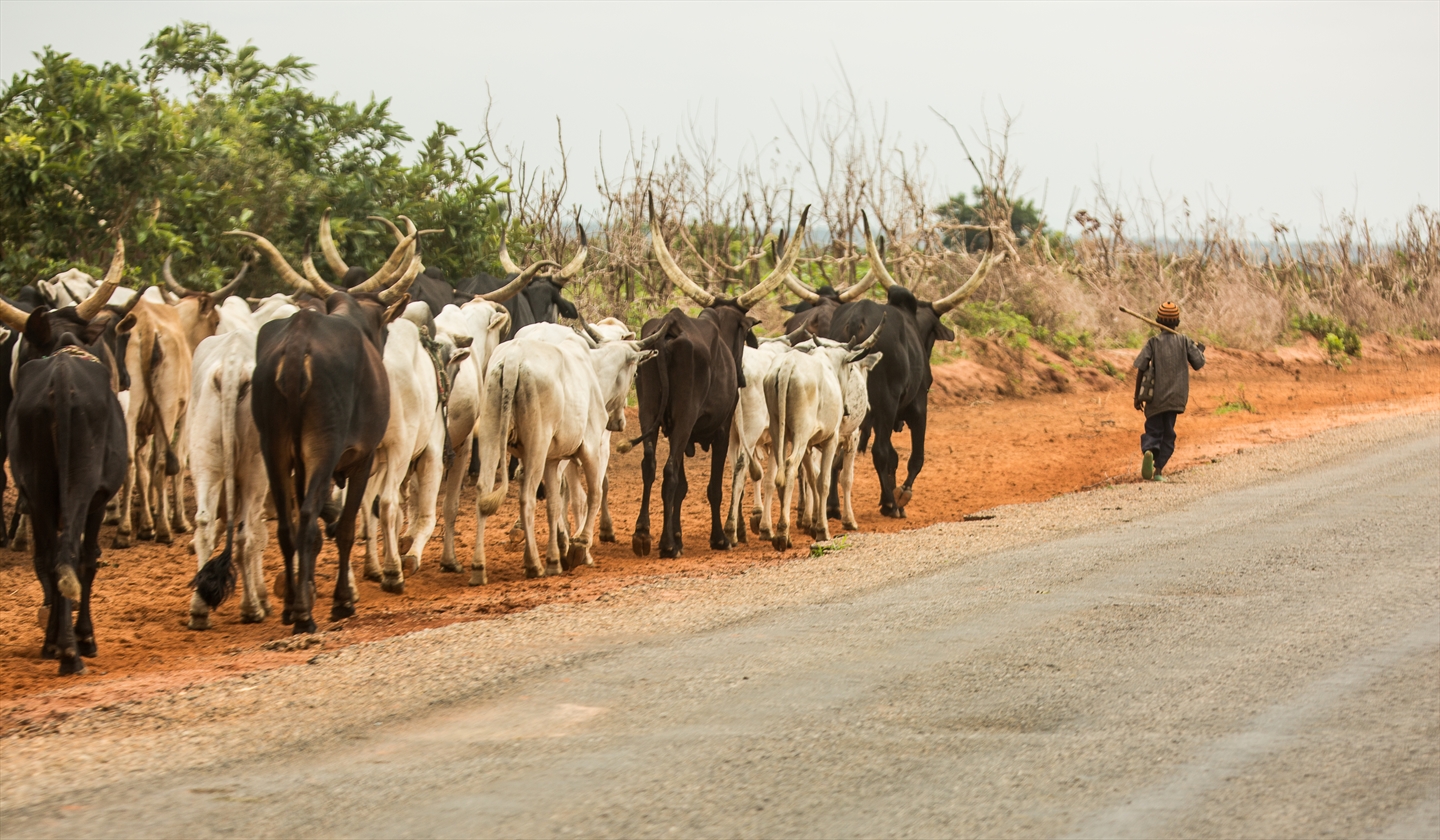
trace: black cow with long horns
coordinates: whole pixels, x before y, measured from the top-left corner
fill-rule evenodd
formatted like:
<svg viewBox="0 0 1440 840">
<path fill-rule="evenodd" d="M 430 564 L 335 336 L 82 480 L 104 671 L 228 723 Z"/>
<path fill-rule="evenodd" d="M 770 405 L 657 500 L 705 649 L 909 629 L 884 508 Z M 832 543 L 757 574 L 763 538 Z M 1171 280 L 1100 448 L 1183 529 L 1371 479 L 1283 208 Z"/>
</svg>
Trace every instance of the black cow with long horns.
<svg viewBox="0 0 1440 840">
<path fill-rule="evenodd" d="M 711 453 L 711 477 L 706 491 L 712 514 L 710 545 L 714 550 L 730 547 L 721 522 L 722 482 L 739 388 L 745 385 L 741 360 L 746 345 L 755 341 L 751 331 L 758 321 L 748 316 L 748 311 L 777 288 L 793 268 L 803 239 L 809 207 L 805 208 L 793 238 L 771 273 L 737 298 L 721 298 L 706 291 L 685 274 L 669 252 L 650 197 L 651 235 L 655 254 L 668 278 L 682 291 L 703 307 L 695 318 L 677 308 L 642 325 L 642 339 L 660 338 L 654 345 L 657 355 L 653 362 L 640 367 L 636 380 L 641 436 L 622 444 L 621 452 L 643 442 L 642 478 L 644 483 L 641 506 L 631 546 L 638 556 L 648 556 L 651 547 L 650 508 L 658 433 L 665 432 L 670 444 L 662 482 L 663 521 L 659 547 L 661 557 L 678 557 L 682 555 L 681 507 L 688 489 L 684 462 L 697 445 Z"/>
<path fill-rule="evenodd" d="M 388 271 L 388 287 L 345 291 L 327 285 L 305 254 L 305 277 L 295 271 L 265 238 L 243 230 L 229 233 L 251 238 L 281 278 L 298 290 L 312 292 L 324 300 L 324 312 L 306 308 L 287 319 L 267 322 L 258 333 L 252 389 L 252 407 L 278 519 L 278 535 L 284 560 L 282 620 L 298 634 L 314 632 L 315 566 L 323 538 L 317 521 L 335 483 L 347 488 L 346 502 L 335 529 L 339 564 L 331 614 L 334 620 L 354 615 L 356 601 L 349 564 L 357 513 L 369 479 L 375 451 L 383 437 L 389 420 L 389 383 L 382 359 L 387 324 L 401 314 L 410 300 L 407 292 L 421 268 L 413 244 L 422 232 L 411 233 L 397 249 L 404 262 L 398 275 Z M 213 609 L 225 598 L 234 582 L 232 521 L 223 553 L 208 561 L 196 577 L 196 591 Z"/>
<path fill-rule="evenodd" d="M 61 675 L 85 673 L 84 659 L 98 653 L 90 603 L 101 550 L 98 538 L 106 503 L 123 484 L 127 466 L 127 437 L 122 409 L 112 387 L 113 367 L 105 341 L 97 337 L 87 346 L 83 337 L 118 285 L 124 270 L 124 241 L 118 240 L 109 271 L 96 291 L 76 306 L 53 311 L 42 305 L 29 313 L 0 301 L 0 321 L 24 336 L 15 373 L 14 401 L 6 421 L 6 438 L 15 444 L 10 464 L 20 495 L 32 519 L 33 564 L 43 592 L 44 658 L 58 659 Z"/>
<path fill-rule="evenodd" d="M 585 232 L 576 220 L 580 246 L 575 255 L 556 273 L 539 275 L 518 295 L 504 302 L 512 323 L 505 340 L 509 340 L 521 329 L 535 323 L 557 323 L 560 317 L 575 319 L 579 313 L 574 304 L 563 296 L 567 284 L 580 274 L 588 253 L 588 244 Z M 524 271 L 510 256 L 504 231 L 502 230 L 499 259 L 508 276 L 504 279 L 481 273 L 456 283 L 457 296 L 483 296 L 508 283 Z"/>
<path fill-rule="evenodd" d="M 913 485 L 924 464 L 929 390 L 933 380 L 929 361 L 936 340 L 954 341 L 955 335 L 940 318 L 960 303 L 984 278 L 993 264 L 989 256 L 983 259 L 970 279 L 957 290 L 933 302 L 920 301 L 909 289 L 895 282 L 889 273 L 871 235 L 867 217 L 861 213 L 871 270 L 887 285 L 887 301 L 857 300 L 835 308 L 827 335 L 831 339 L 848 342 L 868 335 L 879 326 L 880 332 L 874 351 L 884 353 L 882 361 L 870 372 L 867 381 L 870 409 L 865 425 L 876 435 L 871 455 L 881 484 L 880 508 L 883 516 L 905 518 L 905 507 L 913 496 Z M 909 425 L 912 444 L 905 483 L 896 489 L 898 455 L 891 441 L 891 435 Z M 832 476 L 827 515 L 840 519 L 838 493 Z M 866 434 L 862 429 L 862 451 Z"/>
</svg>

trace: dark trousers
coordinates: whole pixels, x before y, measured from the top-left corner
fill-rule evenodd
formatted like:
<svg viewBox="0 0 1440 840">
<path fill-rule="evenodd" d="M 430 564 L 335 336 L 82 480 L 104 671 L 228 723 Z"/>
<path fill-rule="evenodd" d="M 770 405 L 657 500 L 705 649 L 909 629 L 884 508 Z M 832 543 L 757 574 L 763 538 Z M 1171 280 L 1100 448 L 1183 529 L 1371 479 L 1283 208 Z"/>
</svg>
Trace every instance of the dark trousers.
<svg viewBox="0 0 1440 840">
<path fill-rule="evenodd" d="M 1161 412 L 1146 418 L 1145 429 L 1141 439 L 1141 450 L 1154 452 L 1155 473 L 1159 474 L 1174 453 L 1176 440 L 1175 425 L 1179 412 Z"/>
</svg>

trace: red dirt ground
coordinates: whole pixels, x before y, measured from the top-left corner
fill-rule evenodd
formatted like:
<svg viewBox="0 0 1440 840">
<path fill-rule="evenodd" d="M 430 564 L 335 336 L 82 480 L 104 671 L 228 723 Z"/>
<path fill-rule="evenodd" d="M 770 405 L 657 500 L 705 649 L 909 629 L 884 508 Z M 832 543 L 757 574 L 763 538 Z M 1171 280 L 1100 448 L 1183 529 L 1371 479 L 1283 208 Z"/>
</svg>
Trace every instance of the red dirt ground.
<svg viewBox="0 0 1440 840">
<path fill-rule="evenodd" d="M 129 550 L 108 550 L 114 529 L 107 527 L 94 607 L 100 653 L 84 677 L 59 679 L 55 662 L 39 659 L 42 632 L 35 622 L 41 597 L 28 554 L 0 551 L 0 734 L 51 724 L 76 709 L 113 704 L 239 674 L 301 662 L 313 655 L 303 644 L 329 649 L 451 623 L 483 619 L 554 602 L 590 602 L 610 591 L 663 575 L 722 576 L 808 554 L 808 543 L 781 554 L 755 537 L 731 552 L 710 551 L 704 488 L 708 458 L 691 463 L 691 492 L 685 506 L 686 556 L 676 561 L 634 557 L 628 544 L 640 496 L 639 452 L 611 456 L 611 500 L 619 542 L 595 548 L 596 565 L 557 577 L 525 581 L 519 551 L 506 548 L 506 533 L 515 516 L 515 489 L 488 529 L 489 586 L 467 587 L 467 576 L 439 572 L 440 533 L 428 545 L 423 570 L 408 578 L 405 595 L 385 594 L 376 583 L 361 582 L 359 615 L 291 644 L 290 630 L 274 617 L 259 625 L 241 625 L 235 596 L 218 610 L 210 632 L 188 631 L 189 581 L 195 570 L 188 534 L 169 546 L 145 543 Z M 867 455 L 857 463 L 857 515 L 863 532 L 913 529 L 999 505 L 1036 501 L 1111 481 L 1136 481 L 1141 416 L 1131 408 L 1131 381 L 1120 383 L 1102 371 L 1105 361 L 1126 371 L 1135 351 L 1102 351 L 1069 361 L 1041 348 L 1017 348 L 1001 342 L 966 340 L 954 349 L 959 357 L 935 369 L 926 461 L 905 521 L 882 518 L 877 511 L 878 485 Z M 1440 409 L 1440 343 L 1377 337 L 1366 342 L 1365 357 L 1340 370 L 1326 363 L 1313 341 L 1263 354 L 1211 349 L 1207 368 L 1192 376 L 1191 406 L 1178 425 L 1179 448 L 1169 472 L 1253 446 L 1301 437 L 1327 428 L 1395 414 Z M 319 567 L 317 617 L 327 614 L 335 564 L 333 548 L 327 544 Z M 456 553 L 468 567 L 473 529 L 473 488 L 466 487 Z M 1218 406 L 1243 395 L 1255 411 L 1216 414 Z M 273 527 L 266 558 L 267 577 L 281 565 Z M 903 472 L 909 432 L 896 436 Z M 653 521 L 659 539 L 658 486 Z"/>
</svg>

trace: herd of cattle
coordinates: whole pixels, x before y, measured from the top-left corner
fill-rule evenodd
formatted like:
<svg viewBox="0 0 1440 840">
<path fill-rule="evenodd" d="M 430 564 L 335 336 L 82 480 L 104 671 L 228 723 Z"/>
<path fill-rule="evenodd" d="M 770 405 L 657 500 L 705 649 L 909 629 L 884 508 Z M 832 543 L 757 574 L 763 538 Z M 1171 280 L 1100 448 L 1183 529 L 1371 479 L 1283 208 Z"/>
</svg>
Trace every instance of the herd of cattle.
<svg viewBox="0 0 1440 840">
<path fill-rule="evenodd" d="M 526 575 L 536 577 L 591 563 L 591 540 L 615 541 L 605 485 L 612 433 L 623 431 L 630 387 L 638 393 L 640 435 L 620 441 L 617 452 L 643 445 L 643 496 L 631 543 L 637 556 L 651 552 L 650 505 L 659 433 L 670 440 L 661 489 L 660 556 L 681 555 L 681 508 L 688 489 L 685 465 L 697 446 L 710 452 L 711 548 L 723 550 L 747 539 L 740 506 L 749 480 L 756 483 L 750 529 L 785 549 L 794 526 L 828 540 L 830 517 L 856 528 L 851 492 L 855 457 L 873 435 L 882 514 L 902 518 L 922 462 L 933 343 L 955 337 L 939 320 L 981 281 L 992 264 L 987 257 L 964 286 L 940 300 L 923 302 L 891 278 L 865 224 L 870 271 L 849 289 L 810 288 L 794 276 L 809 208 L 765 279 L 733 299 L 712 294 L 688 277 L 670 253 L 651 205 L 653 253 L 672 284 L 701 306 L 696 316 L 676 308 L 643 324 L 639 338 L 619 319 L 587 324 L 562 292 L 584 269 L 586 241 L 566 266 L 543 259 L 521 269 L 501 246 L 504 279 L 483 274 L 453 283 L 423 263 L 422 230 L 381 219 L 397 242 L 387 261 L 374 272 L 345 263 L 331 237 L 328 210 L 318 231 L 321 251 L 338 284 L 323 279 L 307 247 L 298 272 L 264 236 L 237 230 L 295 292 L 250 301 L 236 294 L 250 263 L 217 292 L 197 293 L 175 280 L 167 258 L 160 285 L 138 292 L 121 286 L 125 263 L 122 239 L 101 282 L 75 270 L 25 288 L 16 300 L 0 299 L 3 437 L 20 500 L 9 528 L 0 527 L 0 544 L 30 542 L 43 593 L 44 658 L 59 658 L 61 674 L 80 673 L 97 650 L 90 605 L 102 521 L 117 521 L 116 548 L 193 529 L 197 563 L 189 626 L 206 630 L 212 611 L 239 585 L 242 621 L 262 622 L 271 610 L 262 576 L 268 498 L 273 504 L 284 567 L 274 586 L 294 633 L 314 632 L 315 568 L 325 534 L 336 543 L 339 564 L 330 616 L 353 616 L 358 593 L 350 560 L 359 518 L 366 544 L 363 574 L 396 594 L 421 564 L 443 491 L 443 570 L 459 572 L 454 531 L 465 476 L 475 478 L 477 520 L 469 583 L 487 583 L 484 530 L 517 478 Z M 757 339 L 749 311 L 784 285 L 801 298 L 780 339 Z M 898 458 L 890 436 L 909 425 L 913 444 L 904 485 L 896 486 Z M 534 527 L 537 497 L 548 505 L 549 538 L 542 567 Z M 725 464 L 733 464 L 730 505 L 722 511 Z M 186 473 L 196 494 L 194 525 L 187 518 Z M 885 302 L 862 298 L 878 280 L 888 288 Z M 775 494 L 780 496 L 778 524 L 771 519 Z"/>
</svg>

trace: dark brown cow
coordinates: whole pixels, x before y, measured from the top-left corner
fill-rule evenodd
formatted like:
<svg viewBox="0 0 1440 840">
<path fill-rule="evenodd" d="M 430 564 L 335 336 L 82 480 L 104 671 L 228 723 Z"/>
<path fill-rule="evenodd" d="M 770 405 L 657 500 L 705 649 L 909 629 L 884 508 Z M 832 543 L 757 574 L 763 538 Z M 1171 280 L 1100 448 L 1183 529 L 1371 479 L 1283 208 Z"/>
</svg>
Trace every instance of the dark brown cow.
<svg viewBox="0 0 1440 840">
<path fill-rule="evenodd" d="M 89 349 L 83 343 L 84 327 L 98 315 L 119 282 L 124 266 L 124 244 L 120 241 L 105 280 L 91 296 L 73 308 L 53 312 L 43 305 L 28 313 L 0 302 L 0 320 L 25 336 L 15 377 L 14 401 L 7 419 L 6 437 L 15 443 L 10 462 L 19 493 L 31 516 L 34 566 L 45 597 L 41 620 L 46 629 L 42 657 L 59 659 L 61 675 L 85 672 L 83 657 L 97 654 L 91 607 L 92 588 L 101 552 L 98 537 L 106 503 L 124 481 L 127 460 L 124 416 L 111 384 L 113 369 L 102 357 L 109 355 L 104 338 L 96 338 Z M 79 609 L 72 617 L 72 603 Z"/>
<path fill-rule="evenodd" d="M 382 359 L 387 324 L 401 314 L 409 301 L 407 289 L 419 272 L 419 259 L 410 248 L 415 234 L 398 248 L 409 252 L 409 265 L 394 284 L 378 293 L 349 293 L 329 287 L 307 264 L 308 279 L 297 274 L 269 242 L 252 233 L 231 231 L 252 238 L 281 277 L 300 290 L 311 288 L 325 297 L 325 312 L 303 309 L 290 318 L 266 323 L 258 334 L 251 403 L 279 523 L 277 531 L 284 559 L 282 622 L 293 625 L 294 634 L 314 632 L 315 564 L 323 539 L 318 520 L 334 483 L 347 488 L 346 502 L 335 529 L 339 565 L 331 615 L 336 620 L 354 615 L 355 595 L 349 561 L 358 509 L 370 476 L 375 450 L 383 438 L 389 419 L 389 383 Z M 197 591 L 213 608 L 226 591 L 216 578 L 233 579 L 229 544 L 233 535 L 233 522 L 225 553 L 214 558 L 197 577 Z"/>
<path fill-rule="evenodd" d="M 670 443 L 662 484 L 663 522 L 659 548 L 661 557 L 678 557 L 682 554 L 681 507 L 688 488 L 683 461 L 698 445 L 712 454 L 711 475 L 707 493 L 712 513 L 711 548 L 729 548 L 721 519 L 722 479 L 739 387 L 745 386 L 741 357 L 756 321 L 747 315 L 748 310 L 776 289 L 793 268 L 803 242 L 808 206 L 788 247 L 772 273 L 736 299 L 714 297 L 689 278 L 671 256 L 656 219 L 652 197 L 650 207 L 652 241 L 657 258 L 669 279 L 704 308 L 693 318 L 677 308 L 642 325 L 642 340 L 658 335 L 656 360 L 639 368 L 636 384 L 642 433 L 622 448 L 622 452 L 643 441 L 642 477 L 644 484 L 641 507 L 631 545 L 637 556 L 648 556 L 651 546 L 649 512 L 658 432 L 664 431 Z"/>
<path fill-rule="evenodd" d="M 792 275 L 785 277 L 786 286 L 800 298 L 801 302 L 784 308 L 795 313 L 784 324 L 785 334 L 792 334 L 803 329 L 813 336 L 828 336 L 831 320 L 837 308 L 843 304 L 860 299 L 878 279 L 879 275 L 872 266 L 862 278 L 850 287 L 838 290 L 827 284 L 815 290 Z M 883 259 L 884 247 L 882 238 L 880 253 Z"/>
</svg>

